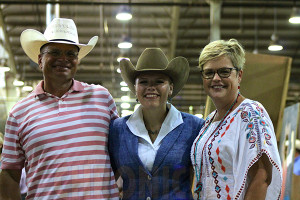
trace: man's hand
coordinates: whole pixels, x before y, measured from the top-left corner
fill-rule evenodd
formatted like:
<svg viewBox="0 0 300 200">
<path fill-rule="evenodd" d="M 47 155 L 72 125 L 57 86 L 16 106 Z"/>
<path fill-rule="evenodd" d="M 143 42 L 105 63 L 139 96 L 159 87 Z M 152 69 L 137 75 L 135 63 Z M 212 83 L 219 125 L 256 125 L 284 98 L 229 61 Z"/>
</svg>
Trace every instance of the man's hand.
<svg viewBox="0 0 300 200">
<path fill-rule="evenodd" d="M 19 184 L 22 170 L 3 169 L 0 174 L 0 200 L 20 200 L 20 195 Z"/>
</svg>

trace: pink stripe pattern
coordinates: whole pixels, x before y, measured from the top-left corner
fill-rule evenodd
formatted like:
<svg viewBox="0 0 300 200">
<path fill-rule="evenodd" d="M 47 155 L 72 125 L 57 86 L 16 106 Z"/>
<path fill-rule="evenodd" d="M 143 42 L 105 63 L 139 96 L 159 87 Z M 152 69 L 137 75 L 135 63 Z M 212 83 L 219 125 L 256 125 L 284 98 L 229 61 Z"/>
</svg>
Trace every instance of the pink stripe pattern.
<svg viewBox="0 0 300 200">
<path fill-rule="evenodd" d="M 10 113 L 7 121 L 5 135 L 5 142 L 2 157 L 2 169 L 21 169 L 25 166 L 27 177 L 28 194 L 27 199 L 31 200 L 36 199 L 46 200 L 55 199 L 118 199 L 119 195 L 110 163 L 107 146 L 108 130 L 110 121 L 118 117 L 116 106 L 114 101 L 109 92 L 104 87 L 97 85 L 91 85 L 73 80 L 74 83 L 72 87 L 66 94 L 59 98 L 43 91 L 43 81 L 41 81 L 35 90 L 24 99 L 17 103 Z"/>
</svg>

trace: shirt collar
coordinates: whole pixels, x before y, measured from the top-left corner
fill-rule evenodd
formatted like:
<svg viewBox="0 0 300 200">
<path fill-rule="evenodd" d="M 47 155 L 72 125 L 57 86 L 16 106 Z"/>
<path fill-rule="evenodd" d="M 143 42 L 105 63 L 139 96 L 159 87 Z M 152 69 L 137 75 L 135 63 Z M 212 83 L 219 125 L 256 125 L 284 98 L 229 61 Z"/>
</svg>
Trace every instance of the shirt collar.
<svg viewBox="0 0 300 200">
<path fill-rule="evenodd" d="M 173 105 L 169 104 L 166 105 L 169 109 L 169 111 L 162 125 L 159 133 L 153 145 L 159 145 L 163 138 L 170 132 L 178 126 L 183 123 L 182 115 L 181 114 Z M 135 135 L 144 139 L 151 144 L 152 144 L 151 140 L 149 136 L 143 120 L 143 118 L 142 109 L 140 105 L 135 112 L 130 116 L 126 123 L 131 132 Z"/>
<path fill-rule="evenodd" d="M 45 95 L 46 93 L 43 88 L 44 84 L 44 80 L 40 81 L 36 87 L 33 92 L 35 95 L 35 97 L 39 97 Z M 81 82 L 77 81 L 73 79 L 72 78 L 73 84 L 69 91 L 70 93 L 75 91 L 76 92 L 83 91 L 84 89 L 84 87 Z"/>
</svg>

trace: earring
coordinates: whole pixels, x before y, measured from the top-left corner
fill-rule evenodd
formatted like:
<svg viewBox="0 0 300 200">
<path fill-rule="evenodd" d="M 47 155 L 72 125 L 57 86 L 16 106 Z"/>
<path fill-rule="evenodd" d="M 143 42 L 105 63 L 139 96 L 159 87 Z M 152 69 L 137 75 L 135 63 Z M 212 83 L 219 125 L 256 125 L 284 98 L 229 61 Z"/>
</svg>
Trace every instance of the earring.
<svg viewBox="0 0 300 200">
<path fill-rule="evenodd" d="M 136 100 L 137 104 L 139 101 L 137 97 Z"/>
<path fill-rule="evenodd" d="M 240 89 L 240 85 L 239 84 L 238 89 Z"/>
</svg>

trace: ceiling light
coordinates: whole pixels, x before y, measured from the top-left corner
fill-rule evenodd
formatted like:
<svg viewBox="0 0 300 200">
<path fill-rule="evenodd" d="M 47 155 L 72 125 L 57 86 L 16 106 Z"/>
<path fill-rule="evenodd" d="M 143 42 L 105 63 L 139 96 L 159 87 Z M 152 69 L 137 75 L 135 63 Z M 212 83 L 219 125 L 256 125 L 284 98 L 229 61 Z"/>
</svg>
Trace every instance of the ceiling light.
<svg viewBox="0 0 300 200">
<path fill-rule="evenodd" d="M 117 70 L 117 73 L 121 73 L 121 72 L 120 68 L 117 68 L 116 72 Z"/>
<path fill-rule="evenodd" d="M 121 108 L 126 109 L 130 108 L 130 104 L 128 103 L 121 103 Z"/>
<path fill-rule="evenodd" d="M 122 39 L 118 45 L 119 48 L 122 49 L 128 49 L 132 47 L 132 45 L 131 41 L 129 37 L 123 36 Z"/>
<path fill-rule="evenodd" d="M 278 37 L 276 33 L 277 33 L 277 10 L 275 6 L 274 9 L 274 31 L 272 35 L 271 36 L 271 40 L 270 44 L 268 48 L 269 51 L 279 51 L 283 49 L 283 46 L 278 43 Z"/>
<path fill-rule="evenodd" d="M 275 44 L 270 44 L 268 48 L 269 51 L 279 51 L 283 49 L 283 46 L 282 46 L 278 44 L 273 43 Z"/>
<path fill-rule="evenodd" d="M 128 49 L 132 47 L 132 43 L 129 41 L 123 41 L 118 44 L 118 48 L 124 49 Z"/>
<path fill-rule="evenodd" d="M 127 87 L 127 83 L 125 81 L 121 81 L 123 82 L 120 82 L 120 85 L 125 87 L 126 85 Z"/>
<path fill-rule="evenodd" d="M 117 19 L 123 21 L 127 21 L 131 19 L 132 17 L 131 13 L 127 13 L 126 12 L 122 13 L 118 13 L 116 16 Z"/>
<path fill-rule="evenodd" d="M 283 46 L 278 43 L 278 38 L 275 33 L 273 35 L 272 33 L 271 39 L 270 46 L 269 44 L 268 50 L 271 51 L 279 51 L 283 49 Z"/>
<path fill-rule="evenodd" d="M 130 8 L 127 6 L 121 6 L 120 10 L 119 11 L 116 16 L 116 19 L 123 21 L 127 21 L 133 18 L 132 17 L 132 16 Z"/>
<path fill-rule="evenodd" d="M 300 24 L 300 12 L 298 8 L 297 7 L 293 7 L 292 13 L 290 19 L 289 17 L 289 22 L 295 24 Z"/>
<path fill-rule="evenodd" d="M 0 67 L 0 72 L 5 72 L 10 71 L 10 68 L 9 67 L 1 66 Z"/>
<path fill-rule="evenodd" d="M 120 56 L 120 57 L 117 58 L 118 63 L 119 62 L 123 59 L 125 59 L 129 61 L 131 60 L 129 58 Z"/>
<path fill-rule="evenodd" d="M 28 92 L 33 90 L 33 87 L 31 86 L 24 86 L 22 89 L 22 91 L 27 91 Z"/>
<path fill-rule="evenodd" d="M 122 96 L 121 99 L 123 101 L 129 101 L 130 99 L 130 97 L 128 96 Z"/>
<path fill-rule="evenodd" d="M 129 88 L 127 87 L 121 87 L 121 91 L 129 91 Z"/>
<path fill-rule="evenodd" d="M 25 85 L 24 84 L 24 82 L 23 81 L 15 80 L 13 81 L 13 85 L 17 87 Z"/>
</svg>

